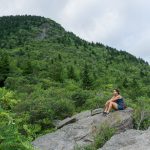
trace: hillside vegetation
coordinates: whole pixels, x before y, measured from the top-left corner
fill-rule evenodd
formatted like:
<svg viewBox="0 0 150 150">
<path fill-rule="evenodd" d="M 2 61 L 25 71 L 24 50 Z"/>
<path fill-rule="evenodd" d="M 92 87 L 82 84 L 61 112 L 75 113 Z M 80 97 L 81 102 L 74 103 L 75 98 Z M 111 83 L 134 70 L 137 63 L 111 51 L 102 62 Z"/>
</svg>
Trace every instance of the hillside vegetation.
<svg viewBox="0 0 150 150">
<path fill-rule="evenodd" d="M 135 108 L 135 112 L 134 116 L 135 120 L 135 128 L 146 129 L 150 124 L 149 116 L 145 115 L 141 121 L 141 112 L 147 113 L 150 109 L 150 67 L 148 63 L 141 59 L 121 50 L 120 51 L 100 43 L 91 43 L 79 38 L 71 32 L 66 32 L 65 29 L 55 22 L 47 18 L 36 16 L 5 16 L 0 18 L 0 101 L 0 117 L 2 121 L 0 123 L 0 149 L 14 150 L 19 149 L 31 149 L 30 144 L 27 143 L 38 136 L 55 130 L 54 122 L 57 120 L 63 119 L 83 110 L 102 107 L 107 99 L 111 97 L 114 88 L 119 88 L 123 97 L 124 97 L 128 106 Z"/>
</svg>

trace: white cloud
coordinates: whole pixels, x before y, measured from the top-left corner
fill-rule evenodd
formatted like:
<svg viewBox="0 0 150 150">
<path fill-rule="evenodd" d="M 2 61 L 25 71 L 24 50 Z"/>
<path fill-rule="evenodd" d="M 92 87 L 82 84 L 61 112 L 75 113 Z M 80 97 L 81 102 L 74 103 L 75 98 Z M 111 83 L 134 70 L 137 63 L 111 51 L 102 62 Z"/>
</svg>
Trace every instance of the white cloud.
<svg viewBox="0 0 150 150">
<path fill-rule="evenodd" d="M 122 1 L 118 0 L 6 0 L 0 0 L 0 9 L 1 15 L 29 14 L 45 16 L 54 20 L 61 24 L 66 29 L 73 32 L 82 38 L 87 39 L 85 40 L 91 41 L 100 42 L 118 49 L 126 50 L 127 51 L 150 62 L 150 50 L 149 52 L 150 47 L 149 43 L 150 39 L 150 10 L 149 8 L 150 4 L 150 0 L 126 0 Z"/>
<path fill-rule="evenodd" d="M 89 0 L 85 0 L 81 1 L 77 0 L 75 1 L 70 1 L 66 6 L 62 12 L 63 18 L 61 22 L 67 29 L 74 32 L 81 37 L 89 41 L 100 42 L 114 47 L 119 49 L 126 50 L 131 53 L 138 57 L 144 58 L 146 60 L 150 62 L 150 50 L 149 52 L 150 47 L 149 42 L 150 38 L 149 37 L 150 33 L 148 32 L 150 29 L 150 12 L 149 8 L 150 1 L 146 0 L 131 0 L 133 1 L 128 0 L 124 1 L 114 0 L 93 0 L 95 1 Z"/>
</svg>

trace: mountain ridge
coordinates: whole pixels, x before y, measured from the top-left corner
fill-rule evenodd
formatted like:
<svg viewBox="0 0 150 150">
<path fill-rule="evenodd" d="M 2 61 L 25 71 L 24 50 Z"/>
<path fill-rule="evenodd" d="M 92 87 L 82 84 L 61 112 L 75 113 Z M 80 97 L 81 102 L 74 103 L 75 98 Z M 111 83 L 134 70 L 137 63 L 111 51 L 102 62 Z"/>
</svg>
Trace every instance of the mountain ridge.
<svg viewBox="0 0 150 150">
<path fill-rule="evenodd" d="M 0 39 L 2 43 L 5 38 L 7 39 L 11 38 L 11 34 L 15 34 L 15 31 L 19 34 L 19 38 L 21 34 L 24 34 L 22 30 L 21 32 L 19 29 L 20 28 L 23 30 L 30 30 L 27 32 L 33 32 L 34 28 L 40 28 L 38 29 L 34 29 L 38 31 L 35 32 L 39 32 L 39 34 L 42 34 L 44 32 L 48 32 L 49 35 L 45 36 L 46 37 L 41 39 L 43 40 L 47 37 L 49 37 L 50 39 L 51 34 L 54 36 L 54 34 L 58 34 L 56 32 L 52 33 L 50 33 L 49 29 L 54 30 L 56 26 L 56 28 L 59 29 L 59 34 L 61 34 L 57 37 L 61 36 L 72 36 L 73 40 L 77 40 L 79 43 L 79 40 L 82 44 L 83 45 L 86 43 L 93 45 L 101 46 L 102 47 L 106 47 L 106 49 L 116 50 L 119 51 L 116 49 L 106 45 L 106 46 L 101 43 L 97 42 L 98 43 L 89 42 L 80 38 L 74 34 L 75 33 L 65 31 L 65 30 L 61 25 L 50 19 L 39 16 L 25 15 L 18 15 L 14 16 L 4 16 L 0 17 L 0 30 L 1 28 L 0 37 L 1 37 Z M 13 45 L 10 41 L 10 46 L 6 46 L 3 42 L 4 45 L 1 43 L 0 47 L 3 48 L 13 47 L 11 46 Z M 30 36 L 33 38 L 38 39 L 38 34 L 36 35 L 32 35 L 28 33 L 26 33 L 29 38 Z M 131 56 L 135 57 L 135 56 L 127 52 L 121 50 L 121 52 L 123 52 L 130 55 Z M 5 35 L 5 31 L 4 33 L 2 32 L 7 30 L 8 28 L 8 34 Z M 58 42 L 60 41 L 61 43 L 61 39 L 57 38 Z M 144 62 L 146 62 L 142 59 L 140 58 L 138 59 Z M 18 39 L 14 39 L 19 41 L 18 42 L 23 43 Z M 17 28 L 18 30 L 14 30 L 14 28 Z M 10 31 L 12 30 L 14 32 L 9 32 L 10 29 Z M 48 31 L 42 31 L 46 29 Z M 23 39 L 25 43 L 27 41 Z M 41 28 L 42 32 L 39 31 Z M 7 42 L 9 43 L 8 40 Z M 18 23 L 19 22 L 21 23 Z M 25 26 L 26 25 L 28 26 Z M 66 35 L 65 34 L 66 32 Z M 69 43 L 69 40 L 68 41 Z"/>
</svg>

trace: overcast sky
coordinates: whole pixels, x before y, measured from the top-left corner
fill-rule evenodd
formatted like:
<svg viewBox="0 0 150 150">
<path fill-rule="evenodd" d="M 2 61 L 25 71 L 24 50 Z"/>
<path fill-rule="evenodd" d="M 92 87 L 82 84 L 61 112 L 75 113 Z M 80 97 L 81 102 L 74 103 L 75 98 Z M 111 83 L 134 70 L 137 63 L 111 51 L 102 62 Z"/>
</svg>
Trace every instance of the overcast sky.
<svg viewBox="0 0 150 150">
<path fill-rule="evenodd" d="M 138 57 L 142 58 L 150 63 L 150 0 L 0 0 L 0 16 L 13 15 L 22 15 L 27 14 L 44 16 L 45 17 L 50 18 L 60 24 L 68 31 L 74 32 L 75 34 L 88 41 L 99 42 L 110 46 L 118 49 L 119 50 L 124 50 Z"/>
</svg>

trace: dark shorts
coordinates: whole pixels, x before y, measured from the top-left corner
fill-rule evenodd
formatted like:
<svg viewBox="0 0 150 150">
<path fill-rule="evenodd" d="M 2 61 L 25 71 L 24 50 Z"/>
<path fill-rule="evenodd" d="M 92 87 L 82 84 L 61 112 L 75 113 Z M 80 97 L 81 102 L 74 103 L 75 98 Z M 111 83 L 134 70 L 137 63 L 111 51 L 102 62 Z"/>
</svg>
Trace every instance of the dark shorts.
<svg viewBox="0 0 150 150">
<path fill-rule="evenodd" d="M 125 104 L 123 100 L 123 98 L 121 98 L 116 101 L 116 102 L 118 105 L 118 110 L 124 110 L 125 108 Z"/>
<path fill-rule="evenodd" d="M 118 104 L 118 110 L 124 110 L 124 105 L 122 104 Z"/>
</svg>

